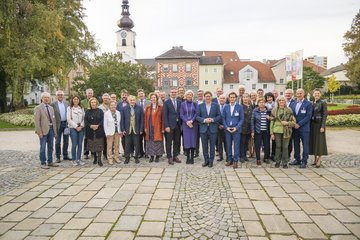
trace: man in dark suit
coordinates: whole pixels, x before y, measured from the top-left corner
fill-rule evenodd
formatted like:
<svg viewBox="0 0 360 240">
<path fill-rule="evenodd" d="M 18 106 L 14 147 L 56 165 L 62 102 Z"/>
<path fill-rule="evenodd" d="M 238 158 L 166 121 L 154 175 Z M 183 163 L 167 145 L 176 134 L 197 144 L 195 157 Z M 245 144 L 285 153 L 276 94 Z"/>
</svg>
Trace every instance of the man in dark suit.
<svg viewBox="0 0 360 240">
<path fill-rule="evenodd" d="M 286 89 L 285 92 L 285 96 L 287 107 L 291 107 L 291 105 L 296 101 L 293 98 L 294 91 L 291 89 Z M 290 138 L 288 147 L 288 151 L 289 161 L 291 161 L 291 155 L 293 147 L 293 141 L 291 136 Z"/>
<path fill-rule="evenodd" d="M 289 165 L 300 165 L 300 168 L 306 168 L 307 164 L 309 149 L 310 127 L 310 123 L 312 115 L 312 105 L 309 101 L 304 98 L 305 94 L 304 89 L 298 89 L 296 92 L 297 101 L 290 105 L 296 119 L 296 124 L 294 128 L 292 137 L 294 142 L 294 154 L 295 160 Z M 303 149 L 302 158 L 301 160 L 300 156 L 300 141 L 301 139 Z"/>
<path fill-rule="evenodd" d="M 135 96 L 130 95 L 128 98 L 129 104 L 122 109 L 121 118 L 121 124 L 120 122 L 122 132 L 125 137 L 125 164 L 129 163 L 131 152 L 132 154 L 132 149 L 135 149 L 135 153 L 134 157 L 135 159 L 135 163 L 139 163 L 139 150 L 140 136 L 144 130 L 144 111 L 140 106 L 136 104 L 136 100 Z"/>
<path fill-rule="evenodd" d="M 136 103 L 145 111 L 146 108 L 149 103 L 150 102 L 146 100 L 145 93 L 143 89 L 138 89 L 137 92 L 138 99 Z M 142 158 L 143 156 L 147 157 L 145 155 L 146 141 L 144 141 L 144 132 L 140 137 L 140 154 L 139 158 Z"/>
<path fill-rule="evenodd" d="M 67 109 L 68 105 L 64 99 L 64 92 L 60 90 L 58 90 L 57 92 L 56 90 L 56 95 L 57 101 L 51 104 L 54 110 L 57 129 L 56 127 L 57 135 L 55 145 L 56 159 L 56 163 L 60 163 L 61 162 L 60 158 L 61 154 L 61 139 L 63 136 L 63 145 L 62 150 L 63 160 L 71 160 L 68 155 L 69 135 L 65 135 L 64 132 L 65 128 L 67 128 Z"/>
<path fill-rule="evenodd" d="M 169 164 L 173 166 L 174 162 L 181 163 L 181 161 L 177 158 L 180 152 L 181 130 L 181 126 L 180 111 L 181 101 L 177 99 L 177 88 L 171 88 L 170 93 L 170 98 L 165 101 L 163 105 L 164 119 L 165 136 L 166 148 L 166 152 Z"/>
<path fill-rule="evenodd" d="M 205 99 L 205 103 L 201 104 L 200 105 L 197 110 L 197 116 L 196 118 L 199 123 L 200 127 L 200 131 L 203 153 L 205 161 L 203 167 L 209 166 L 207 167 L 213 167 L 213 163 L 215 155 L 215 146 L 217 137 L 219 120 L 220 122 L 221 116 L 220 109 L 218 104 L 212 102 L 212 93 L 208 91 L 204 93 Z M 209 146 L 210 143 L 210 148 Z"/>
<path fill-rule="evenodd" d="M 230 103 L 226 105 L 224 109 L 222 114 L 226 137 L 228 161 L 225 166 L 233 166 L 234 169 L 238 167 L 240 144 L 240 140 L 242 128 L 242 124 L 244 120 L 244 113 L 242 105 L 237 103 L 237 93 L 233 92 L 229 94 Z M 232 150 L 234 147 L 234 155 Z"/>
<path fill-rule="evenodd" d="M 121 98 L 118 103 L 117 106 L 116 110 L 117 110 L 122 114 L 123 107 L 124 109 L 128 104 L 128 99 L 127 101 L 128 95 L 128 91 L 126 89 L 122 89 L 121 92 Z M 125 153 L 125 139 L 123 136 L 121 139 L 121 143 L 124 151 Z"/>
</svg>

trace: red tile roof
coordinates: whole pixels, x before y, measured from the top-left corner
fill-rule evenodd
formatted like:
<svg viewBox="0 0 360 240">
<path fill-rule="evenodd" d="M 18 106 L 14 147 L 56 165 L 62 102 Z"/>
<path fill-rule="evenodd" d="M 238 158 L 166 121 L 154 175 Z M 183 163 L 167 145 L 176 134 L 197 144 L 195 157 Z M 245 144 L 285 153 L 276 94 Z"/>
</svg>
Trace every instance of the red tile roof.
<svg viewBox="0 0 360 240">
<path fill-rule="evenodd" d="M 310 62 L 306 60 L 303 60 L 303 66 L 305 67 L 309 67 L 313 69 L 315 71 L 319 73 L 321 73 L 325 71 L 326 71 L 326 69 L 322 67 Z"/>
<path fill-rule="evenodd" d="M 229 62 L 236 61 L 240 61 L 240 60 L 238 56 L 236 51 L 206 51 L 205 49 L 204 54 L 204 56 L 218 56 L 222 57 L 223 60 L 225 64 Z"/>
<path fill-rule="evenodd" d="M 239 83 L 239 71 L 248 65 L 249 65 L 254 68 L 258 71 L 258 78 L 259 82 L 276 82 L 276 80 L 270 66 L 267 65 L 258 61 L 239 61 L 235 62 L 230 62 L 225 65 L 224 70 L 224 83 Z M 233 72 L 233 74 L 230 73 Z"/>
</svg>

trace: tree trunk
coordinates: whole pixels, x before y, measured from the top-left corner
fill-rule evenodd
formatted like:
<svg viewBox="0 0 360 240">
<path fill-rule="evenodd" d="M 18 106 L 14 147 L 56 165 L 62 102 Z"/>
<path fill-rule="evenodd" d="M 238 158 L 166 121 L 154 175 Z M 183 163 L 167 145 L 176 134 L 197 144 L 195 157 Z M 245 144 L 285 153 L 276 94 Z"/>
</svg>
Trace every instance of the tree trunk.
<svg viewBox="0 0 360 240">
<path fill-rule="evenodd" d="M 6 88 L 7 90 L 6 77 L 7 77 L 5 73 L 1 68 L 0 71 L 0 113 L 4 113 L 7 112 L 7 93 Z"/>
<path fill-rule="evenodd" d="M 24 84 L 24 79 L 14 79 L 13 82 L 11 89 L 12 89 L 12 99 L 11 104 L 13 109 L 19 109 L 24 108 L 23 94 L 24 90 L 25 82 Z"/>
</svg>

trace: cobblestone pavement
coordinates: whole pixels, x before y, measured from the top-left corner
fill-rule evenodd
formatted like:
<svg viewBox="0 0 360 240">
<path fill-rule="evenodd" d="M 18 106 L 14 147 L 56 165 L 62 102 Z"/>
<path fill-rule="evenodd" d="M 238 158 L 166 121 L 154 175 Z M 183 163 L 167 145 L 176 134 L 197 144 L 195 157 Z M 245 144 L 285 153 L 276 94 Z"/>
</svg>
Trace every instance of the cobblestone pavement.
<svg viewBox="0 0 360 240">
<path fill-rule="evenodd" d="M 239 169 L 225 168 L 223 162 L 216 162 L 214 168 L 202 168 L 200 157 L 194 165 L 178 164 L 169 167 L 163 158 L 160 163 L 148 163 L 143 158 L 140 164 L 117 164 L 113 166 L 94 167 L 89 159 L 84 167 L 73 167 L 70 161 L 62 162 L 60 167 L 47 170 L 39 169 L 38 152 L 0 151 L 0 239 L 185 239 L 247 239 L 251 240 L 278 239 L 288 240 L 303 239 L 360 239 L 360 157 L 353 154 L 336 154 L 324 157 L 323 168 L 313 168 L 301 169 L 295 168 L 283 169 L 274 168 L 272 164 L 264 164 L 258 168 L 253 160 L 244 164 Z"/>
</svg>

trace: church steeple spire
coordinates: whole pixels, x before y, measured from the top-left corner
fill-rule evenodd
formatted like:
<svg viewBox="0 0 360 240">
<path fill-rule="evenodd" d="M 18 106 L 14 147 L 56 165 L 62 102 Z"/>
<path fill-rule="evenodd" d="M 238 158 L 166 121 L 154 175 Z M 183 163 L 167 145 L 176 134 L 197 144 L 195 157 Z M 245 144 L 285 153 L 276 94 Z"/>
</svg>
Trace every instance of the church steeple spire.
<svg viewBox="0 0 360 240">
<path fill-rule="evenodd" d="M 132 29 L 134 26 L 134 22 L 130 19 L 129 15 L 130 17 L 129 9 L 128 0 L 123 0 L 122 3 L 123 3 L 122 7 L 122 11 L 121 15 L 123 16 L 118 22 L 118 27 L 122 29 Z"/>
</svg>

